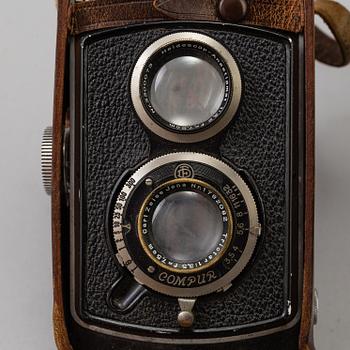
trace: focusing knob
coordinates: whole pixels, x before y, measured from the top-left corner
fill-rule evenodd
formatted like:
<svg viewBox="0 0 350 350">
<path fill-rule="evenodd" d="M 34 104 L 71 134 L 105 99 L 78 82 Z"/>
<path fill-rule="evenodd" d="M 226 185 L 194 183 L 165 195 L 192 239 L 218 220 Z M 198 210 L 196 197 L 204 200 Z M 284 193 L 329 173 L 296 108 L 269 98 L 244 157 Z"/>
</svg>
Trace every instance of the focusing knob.
<svg viewBox="0 0 350 350">
<path fill-rule="evenodd" d="M 50 126 L 46 128 L 45 129 L 43 135 L 41 149 L 41 169 L 43 185 L 45 190 L 48 195 L 51 195 L 52 170 L 52 143 L 53 139 L 52 134 L 52 127 Z"/>
</svg>

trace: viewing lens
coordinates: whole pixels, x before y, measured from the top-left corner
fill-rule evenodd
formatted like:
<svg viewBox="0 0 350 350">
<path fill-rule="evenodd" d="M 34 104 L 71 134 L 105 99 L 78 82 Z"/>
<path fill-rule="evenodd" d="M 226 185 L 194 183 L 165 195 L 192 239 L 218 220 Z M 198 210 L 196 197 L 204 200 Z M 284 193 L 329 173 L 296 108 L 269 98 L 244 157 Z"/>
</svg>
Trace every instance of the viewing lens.
<svg viewBox="0 0 350 350">
<path fill-rule="evenodd" d="M 190 191 L 182 191 L 171 194 L 160 202 L 154 213 L 152 221 L 152 240 L 159 250 L 168 258 L 176 262 L 183 263 L 189 263 L 203 259 L 214 251 L 219 243 L 223 233 L 223 222 L 221 213 L 214 201 L 202 194 Z"/>
<path fill-rule="evenodd" d="M 225 91 L 225 81 L 218 67 L 211 63 L 203 59 L 193 56 L 182 56 L 173 59 L 164 64 L 156 73 L 151 84 L 150 95 L 151 104 L 161 118 L 171 124 L 182 127 L 187 127 L 206 122 L 218 111 L 223 102 Z"/>
</svg>

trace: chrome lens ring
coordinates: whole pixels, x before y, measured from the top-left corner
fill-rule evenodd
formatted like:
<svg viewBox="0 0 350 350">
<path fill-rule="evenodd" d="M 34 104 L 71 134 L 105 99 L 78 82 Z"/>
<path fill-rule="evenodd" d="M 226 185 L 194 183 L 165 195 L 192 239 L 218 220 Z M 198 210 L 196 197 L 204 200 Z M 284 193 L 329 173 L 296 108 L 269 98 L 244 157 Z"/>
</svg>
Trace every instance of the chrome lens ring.
<svg viewBox="0 0 350 350">
<path fill-rule="evenodd" d="M 248 186 L 239 174 L 227 164 L 213 157 L 203 154 L 186 152 L 169 154 L 152 160 L 135 172 L 131 177 L 127 179 L 124 186 L 120 189 L 113 206 L 113 235 L 118 261 L 130 271 L 138 282 L 158 292 L 175 297 L 195 297 L 212 293 L 221 290 L 225 290 L 247 265 L 252 257 L 259 237 L 261 228 L 256 205 L 254 198 Z M 218 191 L 229 205 L 232 213 L 233 223 L 232 238 L 227 249 L 214 264 L 209 264 L 202 270 L 189 273 L 182 271 L 173 271 L 166 266 L 162 266 L 162 262 L 156 264 L 145 251 L 138 236 L 138 228 L 137 217 L 142 211 L 142 203 L 149 202 L 146 198 L 152 192 L 157 195 L 154 190 L 167 181 L 172 181 L 176 183 L 209 182 Z M 150 187 L 147 194 L 147 187 Z"/>
<path fill-rule="evenodd" d="M 136 112 L 146 127 L 159 136 L 170 141 L 181 143 L 192 143 L 205 140 L 217 134 L 227 126 L 234 117 L 238 109 L 242 92 L 242 83 L 239 68 L 231 53 L 218 41 L 206 35 L 194 32 L 179 32 L 162 37 L 148 47 L 140 56 L 134 68 L 131 79 L 131 97 Z M 177 124 L 161 116 L 153 105 L 151 94 L 149 90 L 155 75 L 165 65 L 172 62 L 170 58 L 176 59 L 180 58 L 184 59 L 188 57 L 201 59 L 199 66 L 203 68 L 203 62 L 210 64 L 213 68 L 205 68 L 202 72 L 217 70 L 222 79 L 223 90 L 221 103 L 208 103 L 210 107 L 214 104 L 215 109 L 202 120 L 197 116 L 194 123 Z M 213 101 L 217 101 L 221 94 L 215 95 L 217 89 L 211 89 L 210 93 L 213 94 Z M 198 82 L 197 87 L 209 86 L 213 83 L 212 79 L 207 84 Z M 182 90 L 180 82 L 176 88 Z M 181 103 L 171 102 L 180 107 Z M 199 105 L 195 98 L 193 104 Z M 199 115 L 207 113 L 196 111 Z M 158 65 L 164 59 L 163 66 Z M 217 74 L 213 74 L 214 81 Z M 198 89 L 193 88 L 195 94 Z M 165 105 L 170 101 L 164 101 Z"/>
</svg>

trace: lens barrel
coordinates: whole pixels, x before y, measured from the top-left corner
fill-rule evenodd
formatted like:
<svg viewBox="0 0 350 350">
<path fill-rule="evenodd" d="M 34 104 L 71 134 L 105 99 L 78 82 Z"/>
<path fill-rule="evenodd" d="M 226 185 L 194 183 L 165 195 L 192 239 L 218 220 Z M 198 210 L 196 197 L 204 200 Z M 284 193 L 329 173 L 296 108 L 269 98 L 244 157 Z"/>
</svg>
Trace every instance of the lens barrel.
<svg viewBox="0 0 350 350">
<path fill-rule="evenodd" d="M 238 109 L 241 97 L 242 87 L 241 77 L 238 65 L 232 55 L 224 46 L 214 39 L 206 35 L 192 32 L 179 32 L 161 38 L 149 46 L 140 56 L 134 68 L 131 80 L 131 94 L 134 107 L 142 122 L 155 134 L 170 141 L 185 143 L 193 143 L 207 139 L 215 135 L 225 128 L 234 117 Z"/>
<path fill-rule="evenodd" d="M 151 160 L 124 181 L 123 187 L 119 188 L 114 201 L 113 220 L 113 239 L 117 252 L 116 257 L 120 263 L 128 268 L 138 282 L 158 292 L 177 297 L 194 297 L 211 293 L 225 288 L 241 273 L 253 255 L 260 231 L 260 224 L 256 204 L 249 188 L 240 175 L 226 163 L 205 154 L 185 152 L 170 154 Z"/>
</svg>

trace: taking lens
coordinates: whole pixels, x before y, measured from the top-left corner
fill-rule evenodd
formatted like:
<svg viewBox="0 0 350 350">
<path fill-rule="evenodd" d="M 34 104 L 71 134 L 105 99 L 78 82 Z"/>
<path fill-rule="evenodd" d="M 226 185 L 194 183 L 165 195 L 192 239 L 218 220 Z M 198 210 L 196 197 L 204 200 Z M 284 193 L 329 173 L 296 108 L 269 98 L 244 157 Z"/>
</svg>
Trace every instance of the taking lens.
<svg viewBox="0 0 350 350">
<path fill-rule="evenodd" d="M 222 74 L 216 65 L 204 59 L 193 56 L 180 56 L 165 63 L 156 73 L 153 79 L 150 91 L 150 100 L 153 107 L 161 118 L 170 124 L 176 125 L 182 127 L 187 127 L 207 122 L 219 109 L 223 102 L 225 91 L 225 82 Z"/>
<path fill-rule="evenodd" d="M 215 202 L 205 195 L 200 193 L 189 191 L 181 191 L 172 194 L 163 199 L 154 211 L 152 222 L 152 235 L 151 239 L 160 252 L 170 260 L 180 263 L 188 263 L 201 260 L 213 253 L 221 240 L 224 229 L 222 215 L 218 207 Z"/>
<path fill-rule="evenodd" d="M 118 192 L 112 194 L 116 201 L 113 205 L 113 215 L 110 219 L 111 232 L 117 252 L 116 257 L 119 263 L 127 268 L 139 283 L 155 291 L 178 297 L 196 297 L 224 289 L 241 273 L 253 255 L 261 230 L 256 204 L 248 186 L 238 173 L 227 164 L 209 155 L 189 152 L 167 154 L 153 159 L 142 166 L 129 177 L 124 179 L 124 187 L 118 187 Z"/>
</svg>

